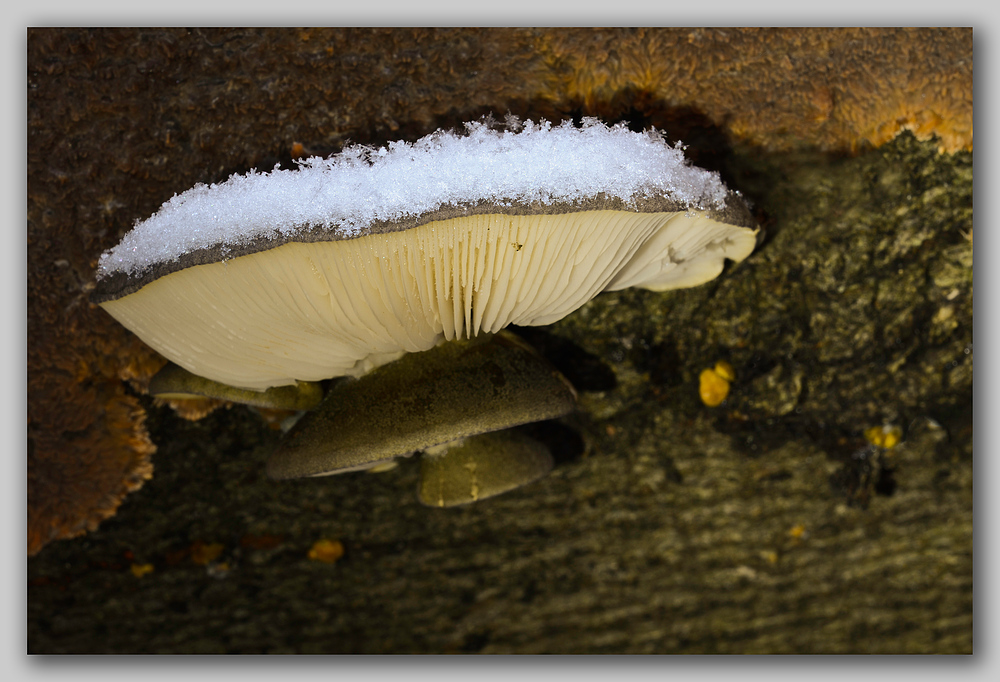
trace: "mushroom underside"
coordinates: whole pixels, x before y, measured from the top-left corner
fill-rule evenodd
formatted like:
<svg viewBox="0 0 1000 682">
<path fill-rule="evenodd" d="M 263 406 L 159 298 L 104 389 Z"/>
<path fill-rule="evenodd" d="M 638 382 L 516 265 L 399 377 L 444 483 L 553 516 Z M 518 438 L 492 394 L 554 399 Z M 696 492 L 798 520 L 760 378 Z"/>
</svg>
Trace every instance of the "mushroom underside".
<svg viewBox="0 0 1000 682">
<path fill-rule="evenodd" d="M 510 324 L 525 326 L 549 324 L 578 308 L 600 292 L 638 286 L 658 290 L 695 286 L 719 275 L 726 259 L 741 261 L 754 249 L 756 231 L 716 221 L 706 212 L 643 213 L 601 210 L 564 213 L 516 215 L 483 214 L 426 223 L 406 230 L 332 241 L 289 242 L 268 250 L 171 272 L 127 295 L 100 303 L 108 312 L 164 356 L 193 373 L 227 385 L 256 390 L 346 375 L 357 376 L 407 353 L 426 351 L 442 341 L 496 332 Z"/>
</svg>

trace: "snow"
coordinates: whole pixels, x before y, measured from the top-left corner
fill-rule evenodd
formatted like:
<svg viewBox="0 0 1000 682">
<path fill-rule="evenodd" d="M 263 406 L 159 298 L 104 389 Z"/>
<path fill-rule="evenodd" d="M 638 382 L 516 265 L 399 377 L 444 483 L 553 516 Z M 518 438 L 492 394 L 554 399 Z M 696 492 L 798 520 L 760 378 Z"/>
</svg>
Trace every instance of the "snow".
<svg viewBox="0 0 1000 682">
<path fill-rule="evenodd" d="M 596 119 L 585 119 L 579 128 L 568 121 L 556 126 L 508 117 L 506 130 L 484 121 L 467 123 L 463 134 L 438 131 L 413 143 L 396 141 L 378 149 L 356 144 L 329 158 L 314 157 L 301 161 L 297 170 L 253 171 L 218 184 L 200 184 L 166 202 L 152 217 L 135 225 L 118 245 L 100 256 L 98 279 L 119 271 L 135 275 L 156 264 L 169 262 L 189 251 L 221 245 L 235 246 L 262 238 L 284 238 L 313 229 L 331 230 L 343 239 L 362 235 L 372 223 L 412 217 L 452 204 L 532 202 L 547 204 L 587 200 L 601 193 L 629 202 L 643 196 L 664 196 L 693 209 L 723 208 L 727 191 L 717 174 L 689 165 L 680 145 L 669 146 L 658 131 L 631 132 L 622 123 L 610 128 Z"/>
</svg>

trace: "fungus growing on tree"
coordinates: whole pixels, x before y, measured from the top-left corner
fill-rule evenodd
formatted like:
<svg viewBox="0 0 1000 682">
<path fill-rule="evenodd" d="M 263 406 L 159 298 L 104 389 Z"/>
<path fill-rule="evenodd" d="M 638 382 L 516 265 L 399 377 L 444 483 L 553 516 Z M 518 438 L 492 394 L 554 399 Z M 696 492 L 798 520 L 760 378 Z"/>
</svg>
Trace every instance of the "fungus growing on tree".
<svg viewBox="0 0 1000 682">
<path fill-rule="evenodd" d="M 397 457 L 425 451 L 418 497 L 427 505 L 453 506 L 495 495 L 542 476 L 553 466 L 546 447 L 509 428 L 561 416 L 574 409 L 575 393 L 569 382 L 529 347 L 501 331 L 509 325 L 545 325 L 564 317 L 604 291 L 636 286 L 657 290 L 694 286 L 718 276 L 726 259 L 742 260 L 755 248 L 756 230 L 743 198 L 725 188 L 716 174 L 689 166 L 680 148 L 668 146 L 657 132 L 641 134 L 586 119 L 582 127 L 510 122 L 504 131 L 484 123 L 467 124 L 465 135 L 439 132 L 412 143 L 397 142 L 380 149 L 353 146 L 331 159 L 309 159 L 297 170 L 235 176 L 220 185 L 198 186 L 174 198 L 101 257 L 95 298 L 105 310 L 175 364 L 151 382 L 155 390 L 210 395 L 271 406 L 280 394 L 287 404 L 313 404 L 319 397 L 315 382 L 336 377 L 355 377 L 332 386 L 321 404 L 294 426 L 267 464 L 272 478 L 315 476 L 379 467 Z"/>
<path fill-rule="evenodd" d="M 194 374 L 173 363 L 168 363 L 150 379 L 148 390 L 150 395 L 164 400 L 198 398 L 210 398 L 229 401 L 259 407 L 284 410 L 308 410 L 319 404 L 323 396 L 321 385 L 315 382 L 297 382 L 291 385 L 273 387 L 263 391 L 240 388 L 214 381 Z"/>
<path fill-rule="evenodd" d="M 218 185 L 200 185 L 168 201 L 153 217 L 138 225 L 100 259 L 95 301 L 158 352 L 192 373 L 227 385 L 257 390 L 344 375 L 357 376 L 404 353 L 429 350 L 439 342 L 497 332 L 508 325 L 543 325 L 560 319 L 603 291 L 636 286 L 657 290 L 694 286 L 718 276 L 727 258 L 739 262 L 753 250 L 757 232 L 740 195 L 727 191 L 716 174 L 689 166 L 681 151 L 654 132 L 642 134 L 587 119 L 582 127 L 514 122 L 502 131 L 483 123 L 468 124 L 464 135 L 437 132 L 413 143 L 395 142 L 379 149 L 355 146 L 330 159 L 309 158 L 297 169 L 235 176 Z"/>
<path fill-rule="evenodd" d="M 511 333 L 495 334 L 443 344 L 425 352 L 407 355 L 352 381 L 345 381 L 333 386 L 320 406 L 305 416 L 292 428 L 268 462 L 268 475 L 278 479 L 332 474 L 371 468 L 403 455 L 438 447 L 434 454 L 442 460 L 434 470 L 439 479 L 453 462 L 458 469 L 476 460 L 484 470 L 493 464 L 489 454 L 498 446 L 476 444 L 495 442 L 474 440 L 472 436 L 504 430 L 518 425 L 560 417 L 574 409 L 576 394 L 570 383 L 541 356 Z M 506 479 L 498 474 L 468 487 L 480 489 L 472 498 L 487 497 L 545 474 L 553 464 L 547 451 L 539 443 L 536 455 L 521 455 L 530 462 L 514 469 Z M 449 454 L 451 448 L 463 445 L 468 456 L 461 463 Z"/>
</svg>

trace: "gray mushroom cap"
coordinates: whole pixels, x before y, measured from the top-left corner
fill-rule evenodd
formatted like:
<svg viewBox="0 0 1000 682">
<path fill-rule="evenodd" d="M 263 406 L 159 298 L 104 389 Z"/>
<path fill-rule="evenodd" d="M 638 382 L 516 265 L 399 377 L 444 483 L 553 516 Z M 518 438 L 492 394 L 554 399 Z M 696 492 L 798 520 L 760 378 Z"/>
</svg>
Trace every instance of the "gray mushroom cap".
<svg viewBox="0 0 1000 682">
<path fill-rule="evenodd" d="M 203 397 L 224 400 L 264 408 L 299 411 L 312 409 L 322 401 L 323 393 L 320 384 L 316 382 L 297 382 L 293 385 L 275 387 L 262 391 L 243 389 L 216 382 L 194 374 L 173 363 L 168 363 L 151 378 L 148 389 L 149 394 L 155 397 L 165 399 L 182 399 L 196 397 Z"/>
<path fill-rule="evenodd" d="M 570 383 L 532 349 L 511 334 L 501 333 L 494 337 L 445 343 L 423 353 L 406 355 L 355 380 L 345 381 L 333 386 L 318 408 L 304 416 L 287 434 L 267 464 L 267 474 L 276 479 L 326 475 L 369 468 L 394 458 L 475 435 L 531 422 L 559 417 L 571 412 L 575 404 L 575 392 Z"/>
<path fill-rule="evenodd" d="M 440 453 L 425 453 L 422 458 L 418 498 L 426 506 L 449 507 L 472 503 L 498 495 L 539 479 L 552 469 L 554 462 L 549 450 L 541 443 L 513 428 L 469 437 L 443 447 Z"/>
</svg>

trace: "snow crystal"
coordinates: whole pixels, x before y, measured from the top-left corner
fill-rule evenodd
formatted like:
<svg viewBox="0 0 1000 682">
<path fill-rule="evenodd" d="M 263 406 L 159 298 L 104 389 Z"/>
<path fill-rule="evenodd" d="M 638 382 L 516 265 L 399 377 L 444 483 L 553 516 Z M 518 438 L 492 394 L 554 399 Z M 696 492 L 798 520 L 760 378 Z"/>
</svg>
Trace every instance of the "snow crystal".
<svg viewBox="0 0 1000 682">
<path fill-rule="evenodd" d="M 634 133 L 621 124 L 609 128 L 596 119 L 584 119 L 583 125 L 520 122 L 510 117 L 505 131 L 484 122 L 467 123 L 465 134 L 438 131 L 413 143 L 397 141 L 379 149 L 353 144 L 329 159 L 314 157 L 301 161 L 297 170 L 254 171 L 211 186 L 200 184 L 166 202 L 152 217 L 136 225 L 117 246 L 100 256 L 98 279 L 119 271 L 134 275 L 154 264 L 169 262 L 190 251 L 222 245 L 236 246 L 260 238 L 287 238 L 300 231 L 320 228 L 331 230 L 343 238 L 359 236 L 373 223 L 417 216 L 449 204 L 539 202 L 543 204 L 582 201 L 602 193 L 629 202 L 638 197 L 662 196 L 694 208 L 723 208 L 726 190 L 717 174 L 691 166 L 679 146 L 669 146 L 658 132 Z"/>
</svg>

